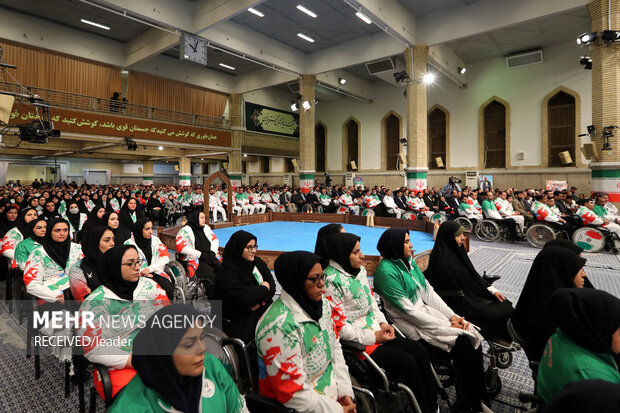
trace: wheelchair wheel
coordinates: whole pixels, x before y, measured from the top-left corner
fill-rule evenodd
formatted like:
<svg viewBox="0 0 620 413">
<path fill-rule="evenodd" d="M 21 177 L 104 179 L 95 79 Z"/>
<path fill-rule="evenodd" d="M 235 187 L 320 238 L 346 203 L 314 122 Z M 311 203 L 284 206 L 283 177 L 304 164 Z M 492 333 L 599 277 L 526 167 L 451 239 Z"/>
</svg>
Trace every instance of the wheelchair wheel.
<svg viewBox="0 0 620 413">
<path fill-rule="evenodd" d="M 323 213 L 323 207 L 322 205 L 318 205 L 316 208 L 316 212 L 319 213 Z"/>
<path fill-rule="evenodd" d="M 407 213 L 403 214 L 401 218 L 407 220 L 416 220 L 416 215 L 411 212 L 405 212 Z"/>
<path fill-rule="evenodd" d="M 493 398 L 501 392 L 502 386 L 501 378 L 498 376 L 497 370 L 489 367 L 484 373 L 485 388 L 486 392 L 488 398 Z"/>
<path fill-rule="evenodd" d="M 309 204 L 304 204 L 301 211 L 303 213 L 313 213 L 312 206 Z"/>
<path fill-rule="evenodd" d="M 188 294 L 188 282 L 185 269 L 182 264 L 178 261 L 173 260 L 167 263 L 163 271 L 172 279 L 175 287 L 175 301 L 184 302 L 184 301 Z M 179 290 L 181 291 L 183 296 L 179 297 L 176 295 L 180 294 Z"/>
<path fill-rule="evenodd" d="M 507 369 L 511 365 L 513 360 L 513 356 L 511 351 L 507 351 L 503 352 L 496 352 L 496 364 L 498 368 L 503 369 Z"/>
<path fill-rule="evenodd" d="M 375 216 L 375 214 L 374 210 L 370 208 L 367 208 L 363 210 L 361 214 L 363 216 Z"/>
<path fill-rule="evenodd" d="M 341 214 L 342 215 L 347 213 L 348 209 L 348 208 L 342 206 L 338 208 L 336 212 L 337 214 Z"/>
<path fill-rule="evenodd" d="M 603 233 L 596 228 L 588 227 L 583 227 L 578 229 L 574 232 L 572 241 L 578 246 L 584 249 L 584 251 L 591 252 L 596 252 L 604 248 L 605 244 L 605 237 Z"/>
<path fill-rule="evenodd" d="M 549 241 L 556 239 L 556 234 L 554 230 L 548 226 L 543 224 L 533 224 L 526 232 L 526 236 L 527 240 L 533 247 L 541 249 Z"/>
<path fill-rule="evenodd" d="M 501 234 L 501 230 L 499 226 L 495 221 L 489 220 L 483 220 L 478 224 L 477 229 L 477 235 L 480 240 L 487 242 L 492 242 L 498 239 Z"/>
<path fill-rule="evenodd" d="M 446 217 L 443 214 L 437 213 L 433 215 L 432 215 L 429 221 L 431 222 L 429 223 L 435 224 L 435 222 L 437 222 L 441 225 L 442 223 L 446 221 Z"/>
<path fill-rule="evenodd" d="M 279 212 L 286 212 L 286 210 L 285 206 L 281 205 L 278 205 L 276 209 L 278 213 Z"/>
<path fill-rule="evenodd" d="M 372 392 L 369 391 L 356 380 L 356 378 L 350 375 L 351 382 L 355 396 L 356 402 L 356 411 L 362 413 L 372 413 L 376 412 L 376 406 L 375 401 L 372 396 Z"/>
<path fill-rule="evenodd" d="M 472 232 L 474 225 L 468 218 L 464 217 L 459 217 L 455 219 L 455 222 L 459 223 L 465 230 L 466 231 Z"/>
</svg>

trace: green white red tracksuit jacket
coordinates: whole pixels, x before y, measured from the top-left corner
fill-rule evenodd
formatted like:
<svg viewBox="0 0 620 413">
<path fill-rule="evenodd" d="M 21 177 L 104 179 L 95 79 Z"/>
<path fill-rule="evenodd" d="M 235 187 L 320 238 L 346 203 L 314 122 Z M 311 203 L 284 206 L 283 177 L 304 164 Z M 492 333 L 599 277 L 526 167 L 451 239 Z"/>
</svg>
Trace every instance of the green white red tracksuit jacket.
<svg viewBox="0 0 620 413">
<path fill-rule="evenodd" d="M 164 268 L 167 263 L 170 262 L 170 256 L 167 248 L 156 235 L 151 235 L 151 252 L 152 256 L 151 263 L 149 266 L 144 253 L 136 243 L 132 233 L 131 238 L 125 241 L 124 245 L 132 245 L 138 250 L 139 258 L 145 259 L 140 269 L 149 268 L 149 273 L 153 273 L 161 275 L 169 280 L 169 276 L 164 272 Z"/>
<path fill-rule="evenodd" d="M 324 413 L 339 412 L 343 410 L 337 400 L 345 396 L 353 396 L 348 370 L 343 357 L 341 347 L 337 337 L 336 328 L 331 317 L 331 309 L 327 300 L 323 299 L 323 315 L 317 322 L 310 318 L 291 296 L 284 291 L 281 295 L 267 310 L 258 323 L 256 331 L 256 342 L 259 359 L 259 390 L 261 394 L 276 399 L 287 407 L 295 409 L 300 413 Z"/>
<path fill-rule="evenodd" d="M 584 206 L 582 206 L 578 209 L 576 214 L 580 217 L 584 225 L 591 225 L 602 226 L 604 222 L 602 218 L 598 216 L 591 210 Z"/>
<path fill-rule="evenodd" d="M 538 221 L 559 222 L 560 216 L 554 212 L 552 208 L 545 204 L 538 201 L 535 201 L 532 208 Z"/>
<path fill-rule="evenodd" d="M 188 264 L 188 276 L 192 279 L 199 264 L 199 259 L 201 252 L 195 249 L 195 236 L 191 227 L 187 226 L 183 226 L 177 233 L 175 245 L 178 253 L 183 255 L 187 258 Z M 222 259 L 219 253 L 219 241 L 209 226 L 205 225 L 204 230 L 208 240 L 210 241 L 211 249 L 214 253 L 221 262 Z"/>
<path fill-rule="evenodd" d="M 13 227 L 7 232 L 0 242 L 0 253 L 11 261 L 11 269 L 18 267 L 15 258 L 15 251 L 19 243 L 23 241 L 23 236 L 17 227 Z"/>
</svg>

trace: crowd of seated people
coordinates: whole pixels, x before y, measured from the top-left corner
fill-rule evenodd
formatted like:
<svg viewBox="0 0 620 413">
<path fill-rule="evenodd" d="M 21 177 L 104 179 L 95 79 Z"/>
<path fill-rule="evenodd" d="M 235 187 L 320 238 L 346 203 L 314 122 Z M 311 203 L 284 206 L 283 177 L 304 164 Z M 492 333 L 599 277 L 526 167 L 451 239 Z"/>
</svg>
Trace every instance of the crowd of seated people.
<svg viewBox="0 0 620 413">
<path fill-rule="evenodd" d="M 77 375 L 85 360 L 105 366 L 109 372 L 114 402 L 110 411 L 212 411 L 245 412 L 249 409 L 222 363 L 205 352 L 199 321 L 183 327 L 165 328 L 155 321 L 158 316 L 197 315 L 191 306 L 174 304 L 173 282 L 163 269 L 172 257 L 156 234 L 155 227 L 169 224 L 168 203 L 180 217 L 185 212 L 185 222 L 176 235 L 176 253 L 186 262 L 187 276 L 203 281 L 207 297 L 222 300 L 224 332 L 245 342 L 253 379 L 260 393 L 300 412 L 356 412 L 353 388 L 340 341 L 355 341 L 364 346 L 366 354 L 390 375 L 412 389 L 421 412 L 437 412 L 439 390 L 431 367 L 434 362 L 451 362 L 462 381 L 457 405 L 461 412 L 489 411 L 481 343 L 486 340 L 512 341 L 506 325 L 509 318 L 522 341 L 527 358 L 539 363 L 537 389 L 539 396 L 551 405 L 573 382 L 585 380 L 620 385 L 617 362 L 620 351 L 620 300 L 593 287 L 584 271 L 585 261 L 578 246 L 560 239 L 549 244 L 537 254 L 515 307 L 503 294 L 484 280 L 471 263 L 463 245 L 464 228 L 452 219 L 461 216 L 509 221 L 517 236 L 527 223 L 544 221 L 558 225 L 600 225 L 616 232 L 620 219 L 605 194 L 597 194 L 593 200 L 566 192 L 504 190 L 481 192 L 474 189 L 450 190 L 447 197 L 433 188 L 416 194 L 402 189 L 321 187 L 302 194 L 297 188 L 261 186 L 238 189 L 233 198 L 238 214 L 304 206 L 344 207 L 351 214 L 368 207 L 390 215 L 415 210 L 423 220 L 442 211 L 449 220 L 441 224 L 425 273 L 415 264 L 408 230 L 392 228 L 385 231 L 376 247 L 383 258 L 374 275 L 374 292 L 363 264 L 364 256 L 358 235 L 345 233 L 339 224 L 327 225 L 318 233 L 315 252 L 299 251 L 282 254 L 275 263 L 274 276 L 257 254 L 259 240 L 250 232 L 238 231 L 230 237 L 220 257 L 219 242 L 208 224 L 201 187 L 119 185 L 10 186 L 0 188 L 1 251 L 6 263 L 1 270 L 35 300 L 38 311 L 68 311 L 72 305 L 95 314 L 97 319 L 132 313 L 147 321 L 140 326 L 97 325 L 72 331 L 41 329 L 41 334 L 89 337 L 95 344 L 121 336 L 134 342 L 111 349 L 97 344 L 84 347 L 81 355 L 70 348 L 57 347 L 53 353 L 58 359 L 73 363 Z M 209 187 L 209 207 L 228 199 L 226 188 Z M 461 290 L 460 300 L 440 296 L 443 290 Z M 103 382 L 96 372 L 92 379 L 99 394 L 104 397 Z M 377 304 L 373 292 L 382 297 L 383 309 Z M 226 219 L 226 213 L 215 209 L 214 214 Z M 276 297 L 276 280 L 283 291 Z"/>
</svg>

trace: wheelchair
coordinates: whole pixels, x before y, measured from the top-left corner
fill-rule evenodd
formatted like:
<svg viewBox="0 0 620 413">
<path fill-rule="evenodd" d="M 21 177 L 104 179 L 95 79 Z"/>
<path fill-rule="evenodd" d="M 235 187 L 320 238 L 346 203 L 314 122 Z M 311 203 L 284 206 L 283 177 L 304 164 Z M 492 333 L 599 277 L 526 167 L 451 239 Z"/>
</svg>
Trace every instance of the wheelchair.
<svg viewBox="0 0 620 413">
<path fill-rule="evenodd" d="M 206 288 L 203 282 L 196 277 L 192 278 L 187 276 L 187 267 L 188 263 L 181 254 L 177 253 L 176 256 L 176 260 L 169 261 L 164 268 L 164 272 L 169 276 L 174 285 L 174 301 L 184 303 L 188 300 L 196 300 L 207 297 L 206 292 Z"/>
<path fill-rule="evenodd" d="M 477 230 L 477 226 L 480 221 L 476 219 L 471 219 L 464 216 L 458 216 L 454 221 L 458 223 L 467 231 L 473 234 Z"/>
<path fill-rule="evenodd" d="M 437 223 L 436 222 L 440 225 L 447 220 L 445 213 L 437 212 L 430 217 L 429 222 L 433 224 Z"/>
<path fill-rule="evenodd" d="M 539 361 L 535 360 L 528 359 L 528 365 L 531 370 L 532 374 L 532 378 L 535 384 L 533 394 L 529 393 L 519 393 L 519 400 L 523 403 L 530 403 L 532 408 L 542 404 L 542 399 L 538 395 L 536 391 L 537 383 L 537 376 Z M 525 344 L 524 340 L 516 330 L 513 325 L 511 319 L 507 319 L 507 328 L 510 335 L 514 342 L 518 344 L 523 348 Z"/>
<path fill-rule="evenodd" d="M 555 239 L 559 236 L 564 238 L 569 239 L 568 233 L 565 230 L 557 231 L 551 226 L 542 222 L 538 222 L 529 226 L 529 227 L 525 235 L 528 242 L 533 246 L 537 248 L 543 248 L 547 242 Z"/>
<path fill-rule="evenodd" d="M 603 249 L 606 251 L 610 251 L 617 255 L 620 250 L 620 239 L 617 234 L 603 227 L 584 226 L 584 227 L 579 228 L 573 233 L 572 242 L 587 252 L 597 252 Z"/>
</svg>

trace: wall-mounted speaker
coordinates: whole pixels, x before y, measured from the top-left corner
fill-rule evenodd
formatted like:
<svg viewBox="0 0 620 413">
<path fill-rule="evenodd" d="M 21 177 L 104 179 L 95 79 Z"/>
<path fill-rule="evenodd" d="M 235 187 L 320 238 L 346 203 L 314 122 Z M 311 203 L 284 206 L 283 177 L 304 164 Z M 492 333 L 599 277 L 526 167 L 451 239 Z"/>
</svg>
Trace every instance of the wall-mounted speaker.
<svg viewBox="0 0 620 413">
<path fill-rule="evenodd" d="M 564 165 L 571 164 L 573 161 L 569 151 L 564 151 L 559 153 L 558 154 L 558 155 L 560 158 L 562 165 Z"/>
<path fill-rule="evenodd" d="M 174 165 L 174 169 L 177 173 L 179 170 L 179 166 L 178 165 Z"/>
<path fill-rule="evenodd" d="M 594 142 L 585 142 L 581 148 L 581 151 L 585 158 L 589 160 L 593 158 L 597 158 L 598 156 L 598 151 L 596 147 Z"/>
<path fill-rule="evenodd" d="M 350 164 L 352 170 L 355 171 L 357 170 L 357 166 L 355 161 L 351 161 Z"/>
<path fill-rule="evenodd" d="M 229 163 L 227 162 L 223 162 L 222 165 L 225 170 L 228 170 Z"/>
<path fill-rule="evenodd" d="M 436 157 L 435 160 L 436 166 L 439 168 L 443 168 L 444 166 L 444 165 L 443 161 L 441 157 Z"/>
<path fill-rule="evenodd" d="M 297 159 L 293 159 L 295 158 L 291 159 L 291 162 L 294 168 L 297 168 L 298 166 L 298 164 Z"/>
</svg>

